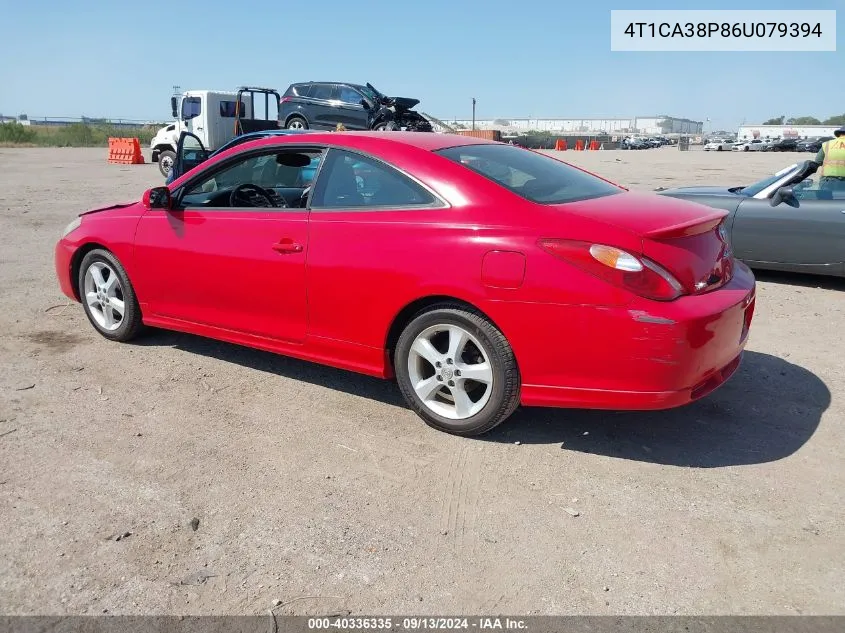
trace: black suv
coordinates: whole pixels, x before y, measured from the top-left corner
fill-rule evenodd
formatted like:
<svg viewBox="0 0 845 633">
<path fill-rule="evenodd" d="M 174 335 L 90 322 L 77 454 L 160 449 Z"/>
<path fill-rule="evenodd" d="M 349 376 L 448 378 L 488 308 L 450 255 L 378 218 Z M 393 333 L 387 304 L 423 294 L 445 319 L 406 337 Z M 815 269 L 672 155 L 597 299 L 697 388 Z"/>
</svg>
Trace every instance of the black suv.
<svg viewBox="0 0 845 633">
<path fill-rule="evenodd" d="M 793 138 L 782 138 L 773 142 L 769 148 L 763 148 L 771 151 L 797 151 L 798 140 Z"/>
<path fill-rule="evenodd" d="M 835 137 L 817 137 L 804 140 L 798 143 L 796 149 L 798 151 L 802 151 L 816 153 L 820 150 L 823 143 L 834 138 Z"/>
<path fill-rule="evenodd" d="M 336 129 L 338 124 L 349 130 L 403 130 L 431 132 L 433 127 L 422 115 L 411 109 L 419 103 L 417 99 L 385 96 L 370 84 L 362 85 L 338 82 L 308 82 L 292 84 L 285 92 L 280 101 L 279 118 L 282 126 L 289 129 Z"/>
</svg>

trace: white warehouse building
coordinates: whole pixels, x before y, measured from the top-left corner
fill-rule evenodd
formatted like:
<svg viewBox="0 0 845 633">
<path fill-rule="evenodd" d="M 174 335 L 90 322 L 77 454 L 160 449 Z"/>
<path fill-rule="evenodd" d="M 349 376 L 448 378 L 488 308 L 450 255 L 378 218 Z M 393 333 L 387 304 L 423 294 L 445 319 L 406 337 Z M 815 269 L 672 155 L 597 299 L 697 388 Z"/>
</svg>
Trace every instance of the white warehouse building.
<svg viewBox="0 0 845 633">
<path fill-rule="evenodd" d="M 650 116 L 648 117 L 616 118 L 511 118 L 479 119 L 475 121 L 475 129 L 488 129 L 519 132 L 538 131 L 542 132 L 598 134 L 638 134 L 653 135 L 679 133 L 688 134 L 701 134 L 703 130 L 703 122 L 668 116 Z M 472 120 L 453 120 L 449 124 L 459 129 L 471 129 Z"/>
<path fill-rule="evenodd" d="M 775 139 L 786 138 L 801 139 L 825 137 L 833 137 L 833 132 L 840 126 L 832 125 L 801 125 L 797 126 L 789 125 L 744 125 L 739 127 L 737 134 L 737 139 L 748 140 L 759 138 L 760 139 Z"/>
</svg>

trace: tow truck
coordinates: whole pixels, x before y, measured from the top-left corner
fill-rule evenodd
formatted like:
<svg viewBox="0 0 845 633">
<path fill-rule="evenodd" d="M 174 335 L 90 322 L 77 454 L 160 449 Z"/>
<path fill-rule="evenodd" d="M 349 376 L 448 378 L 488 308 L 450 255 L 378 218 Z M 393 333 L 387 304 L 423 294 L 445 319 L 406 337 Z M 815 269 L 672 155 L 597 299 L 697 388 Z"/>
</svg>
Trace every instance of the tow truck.
<svg viewBox="0 0 845 633">
<path fill-rule="evenodd" d="M 270 88 L 243 86 L 234 91 L 192 90 L 171 97 L 171 111 L 175 122 L 160 129 L 151 141 L 152 161 L 157 162 L 162 175 L 168 177 L 176 159 L 178 142 L 184 131 L 198 138 L 207 152 L 215 152 L 234 138 L 248 133 L 280 129 L 278 115 L 281 96 L 275 89 Z"/>
</svg>

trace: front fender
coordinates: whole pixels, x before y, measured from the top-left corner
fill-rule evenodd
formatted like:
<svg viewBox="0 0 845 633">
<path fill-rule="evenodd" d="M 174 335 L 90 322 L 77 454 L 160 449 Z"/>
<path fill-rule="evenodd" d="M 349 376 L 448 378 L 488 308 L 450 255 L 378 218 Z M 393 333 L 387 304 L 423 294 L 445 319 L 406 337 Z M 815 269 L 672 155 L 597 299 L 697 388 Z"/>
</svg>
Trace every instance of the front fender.
<svg viewBox="0 0 845 633">
<path fill-rule="evenodd" d="M 369 126 L 371 129 L 380 123 L 384 122 L 388 122 L 394 120 L 395 116 L 394 112 L 390 108 L 386 107 L 381 107 L 372 117 L 370 121 Z"/>
<path fill-rule="evenodd" d="M 82 221 L 79 227 L 58 241 L 55 250 L 55 264 L 60 286 L 65 294 L 71 296 L 67 290 L 71 290 L 76 300 L 76 269 L 85 253 L 93 248 L 102 248 L 111 252 L 120 262 L 135 286 L 134 238 L 136 228 L 144 211 L 138 203 L 130 205 L 119 205 L 102 210 L 95 210 L 81 214 Z M 140 299 L 142 295 L 141 289 L 134 287 Z"/>
</svg>

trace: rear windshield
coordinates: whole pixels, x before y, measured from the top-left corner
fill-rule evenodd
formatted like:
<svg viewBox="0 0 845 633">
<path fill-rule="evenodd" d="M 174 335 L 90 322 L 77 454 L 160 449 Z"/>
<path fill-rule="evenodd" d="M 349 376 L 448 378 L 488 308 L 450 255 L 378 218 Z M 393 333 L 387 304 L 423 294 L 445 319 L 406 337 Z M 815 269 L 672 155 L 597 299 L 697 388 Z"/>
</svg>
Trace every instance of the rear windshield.
<svg viewBox="0 0 845 633">
<path fill-rule="evenodd" d="M 587 173 L 540 153 L 510 145 L 498 144 L 480 144 L 447 148 L 435 152 L 482 175 L 511 191 L 533 202 L 543 204 L 558 204 L 606 196 L 621 193 L 622 189 Z"/>
</svg>

